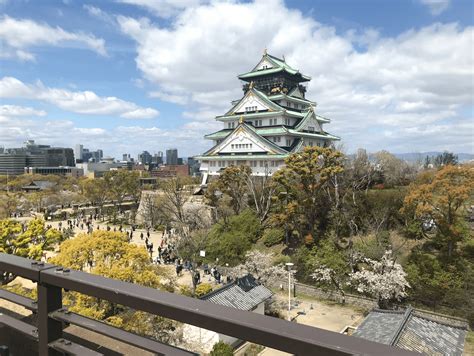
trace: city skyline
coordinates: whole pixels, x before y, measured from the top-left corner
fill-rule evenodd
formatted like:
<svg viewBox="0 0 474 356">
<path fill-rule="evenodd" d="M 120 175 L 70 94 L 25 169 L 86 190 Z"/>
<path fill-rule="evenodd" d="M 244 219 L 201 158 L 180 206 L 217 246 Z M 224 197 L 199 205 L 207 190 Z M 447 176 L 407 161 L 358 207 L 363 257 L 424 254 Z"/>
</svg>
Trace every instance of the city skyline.
<svg viewBox="0 0 474 356">
<path fill-rule="evenodd" d="M 472 4 L 466 1 L 402 1 L 380 5 L 373 1 L 361 1 L 356 9 L 347 2 L 305 1 L 208 2 L 192 1 L 178 5 L 170 1 L 159 2 L 160 6 L 133 0 L 112 2 L 52 2 L 30 3 L 1 1 L 0 38 L 3 46 L 0 75 L 0 146 L 14 147 L 29 139 L 45 144 L 72 147 L 80 143 L 93 149 L 102 148 L 106 155 L 120 159 L 125 152 L 135 157 L 144 150 L 153 153 L 177 146 L 183 157 L 194 156 L 209 149 L 211 144 L 203 138 L 204 134 L 220 129 L 214 118 L 227 108 L 230 101 L 242 97 L 236 74 L 250 70 L 265 48 L 270 52 L 280 55 L 313 78 L 307 93 L 318 102 L 318 113 L 332 117 L 331 131 L 341 137 L 346 151 L 352 152 L 361 146 L 371 152 L 386 149 L 396 153 L 434 151 L 473 152 L 472 90 Z M 264 17 L 270 7 L 274 16 Z"/>
</svg>

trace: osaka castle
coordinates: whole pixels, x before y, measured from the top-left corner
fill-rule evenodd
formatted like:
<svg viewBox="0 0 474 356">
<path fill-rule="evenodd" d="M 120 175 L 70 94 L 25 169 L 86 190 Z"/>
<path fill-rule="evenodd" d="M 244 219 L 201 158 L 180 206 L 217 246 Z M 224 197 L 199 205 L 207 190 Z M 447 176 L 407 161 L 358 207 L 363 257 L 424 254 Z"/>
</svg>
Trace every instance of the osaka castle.
<svg viewBox="0 0 474 356">
<path fill-rule="evenodd" d="M 212 148 L 196 158 L 200 161 L 204 185 L 207 181 L 208 177 L 218 175 L 227 167 L 234 165 L 247 165 L 251 167 L 253 175 L 270 175 L 283 166 L 285 158 L 291 154 L 300 151 L 306 146 L 331 146 L 333 141 L 340 138 L 330 134 L 323 129 L 323 125 L 331 120 L 316 114 L 316 103 L 307 99 L 305 83 L 309 82 L 311 78 L 301 73 L 286 63 L 285 59 L 280 59 L 265 52 L 260 61 L 251 71 L 237 76 L 243 83 L 243 97 L 231 103 L 232 107 L 225 114 L 214 118 L 223 123 L 223 129 L 205 136 L 205 138 L 212 140 L 214 144 Z"/>
</svg>

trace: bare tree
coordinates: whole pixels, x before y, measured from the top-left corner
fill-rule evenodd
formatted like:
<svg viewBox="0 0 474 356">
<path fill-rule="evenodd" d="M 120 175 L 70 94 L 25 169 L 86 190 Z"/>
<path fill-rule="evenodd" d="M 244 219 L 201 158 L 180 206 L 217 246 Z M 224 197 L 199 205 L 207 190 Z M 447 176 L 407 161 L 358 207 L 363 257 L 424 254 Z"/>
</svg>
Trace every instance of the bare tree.
<svg viewBox="0 0 474 356">
<path fill-rule="evenodd" d="M 249 193 L 253 201 L 255 210 L 260 219 L 260 222 L 263 223 L 267 218 L 269 214 L 271 208 L 272 202 L 272 198 L 276 190 L 276 186 L 272 180 L 268 170 L 266 168 L 264 176 L 253 176 L 250 172 L 246 172 L 246 181 Z"/>
</svg>

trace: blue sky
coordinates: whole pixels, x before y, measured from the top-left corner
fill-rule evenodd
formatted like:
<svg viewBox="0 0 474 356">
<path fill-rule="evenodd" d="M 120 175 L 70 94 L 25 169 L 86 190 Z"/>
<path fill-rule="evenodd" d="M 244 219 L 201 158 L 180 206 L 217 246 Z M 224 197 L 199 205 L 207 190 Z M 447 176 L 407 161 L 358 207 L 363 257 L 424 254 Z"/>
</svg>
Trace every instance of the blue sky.
<svg viewBox="0 0 474 356">
<path fill-rule="evenodd" d="M 70 146 L 81 143 L 92 149 L 102 148 L 106 155 L 121 157 L 122 152 L 136 155 L 143 150 L 154 152 L 177 146 L 181 156 L 197 155 L 211 146 L 202 136 L 222 128 L 213 118 L 229 109 L 230 101 L 243 95 L 236 75 L 246 71 L 259 61 L 264 48 L 274 55 L 285 55 L 287 62 L 313 78 L 308 87 L 308 97 L 318 102 L 317 112 L 334 120 L 324 129 L 340 136 L 345 150 L 351 152 L 362 146 L 372 152 L 384 149 L 394 152 L 449 150 L 456 152 L 473 152 L 473 50 L 473 4 L 469 1 L 442 0 L 356 1 L 351 0 L 295 1 L 262 0 L 253 2 L 181 0 L 52 1 L 0 0 L 0 144 L 7 147 L 18 146 L 27 139 L 34 139 L 41 143 Z"/>
</svg>

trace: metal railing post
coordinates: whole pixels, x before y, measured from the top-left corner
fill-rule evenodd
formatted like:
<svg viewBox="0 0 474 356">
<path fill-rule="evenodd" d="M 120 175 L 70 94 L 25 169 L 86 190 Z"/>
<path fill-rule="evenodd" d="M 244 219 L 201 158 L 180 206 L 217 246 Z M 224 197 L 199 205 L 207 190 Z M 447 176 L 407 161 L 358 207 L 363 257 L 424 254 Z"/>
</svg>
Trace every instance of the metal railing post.
<svg viewBox="0 0 474 356">
<path fill-rule="evenodd" d="M 49 313 L 62 308 L 62 289 L 60 288 L 41 283 L 38 283 L 38 318 L 39 354 L 41 356 L 61 355 L 56 351 L 49 348 L 48 344 L 62 337 L 62 323 L 49 317 Z"/>
</svg>

